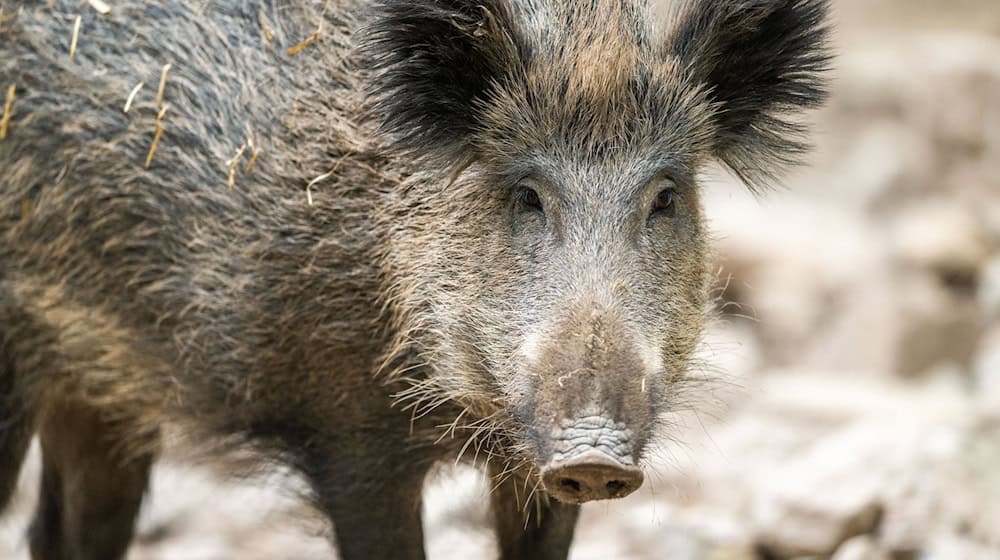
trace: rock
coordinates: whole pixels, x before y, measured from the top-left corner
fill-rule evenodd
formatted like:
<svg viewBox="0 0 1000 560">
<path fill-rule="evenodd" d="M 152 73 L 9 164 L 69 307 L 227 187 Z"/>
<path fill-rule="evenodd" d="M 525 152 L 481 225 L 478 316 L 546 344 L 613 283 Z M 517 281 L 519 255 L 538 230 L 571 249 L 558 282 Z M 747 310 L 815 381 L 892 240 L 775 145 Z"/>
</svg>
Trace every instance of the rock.
<svg viewBox="0 0 1000 560">
<path fill-rule="evenodd" d="M 856 300 L 856 294 L 869 294 L 862 271 L 880 270 L 885 260 L 879 233 L 855 214 L 834 206 L 823 206 L 804 198 L 788 195 L 779 200 L 760 201 L 745 194 L 732 194 L 734 186 L 716 183 L 709 187 L 706 198 L 712 229 L 716 232 L 720 290 L 724 305 L 721 311 L 731 321 L 745 320 L 753 327 L 760 344 L 760 365 L 765 366 L 797 366 L 823 336 L 828 324 L 836 319 L 842 302 Z M 839 356 L 865 356 L 855 361 L 863 362 L 887 346 L 867 342 L 871 337 L 855 336 L 854 352 Z"/>
<path fill-rule="evenodd" d="M 773 472 L 773 480 L 768 481 L 753 513 L 758 541 L 773 557 L 784 558 L 812 555 L 831 555 L 844 542 L 853 537 L 870 533 L 876 529 L 883 507 L 881 491 L 885 483 L 885 471 L 871 468 L 873 458 L 880 456 L 891 434 L 869 424 L 861 424 L 842 431 L 821 441 L 797 459 Z"/>
<path fill-rule="evenodd" d="M 876 375 L 881 376 L 888 375 L 896 371 L 897 361 L 896 343 L 900 326 L 897 279 L 894 272 L 886 262 L 866 264 L 858 269 L 863 271 L 850 283 L 830 295 L 832 303 L 819 331 L 809 347 L 802 349 L 798 369 L 827 370 L 834 369 L 866 376 Z"/>
<path fill-rule="evenodd" d="M 869 536 L 859 536 L 849 540 L 839 547 L 831 560 L 891 560 L 890 555 L 880 546 L 876 540 Z"/>
<path fill-rule="evenodd" d="M 1000 323 L 1000 250 L 983 268 L 979 281 L 979 285 L 977 297 L 984 314 L 992 320 Z M 1000 230 L 996 235 L 1000 240 Z"/>
<path fill-rule="evenodd" d="M 691 506 L 669 500 L 672 492 L 653 476 L 649 481 L 657 486 L 646 493 L 637 493 L 621 501 L 587 504 L 583 507 L 571 556 L 571 560 L 602 560 L 608 558 L 626 558 L 634 560 L 660 560 L 667 557 L 673 560 L 757 560 L 752 536 L 745 523 L 734 515 L 731 509 L 710 507 L 703 503 Z"/>
<path fill-rule="evenodd" d="M 869 209 L 877 215 L 893 214 L 901 203 L 917 201 L 935 192 L 954 199 L 956 194 L 982 202 L 995 187 L 1000 150 L 1000 114 L 995 101 L 1000 95 L 1000 39 L 986 35 L 937 33 L 890 35 L 856 44 L 837 62 L 841 72 L 839 92 L 830 111 L 825 114 L 831 126 L 861 133 L 839 138 L 829 162 L 838 167 L 826 175 L 831 182 L 848 185 L 850 190 L 862 194 Z M 866 153 L 858 151 L 880 129 L 887 145 L 896 145 L 897 149 L 879 146 Z M 891 130 L 896 129 L 895 139 L 887 138 Z M 865 185 L 860 191 L 852 179 Z"/>
<path fill-rule="evenodd" d="M 990 407 L 979 417 L 970 422 L 965 431 L 965 438 L 957 456 L 957 460 L 951 460 L 952 475 L 946 479 L 949 484 L 947 495 L 948 525 L 957 536 L 993 550 L 996 558 L 1000 558 L 1000 468 L 1000 440 L 996 437 L 1000 430 L 1000 410 Z"/>
<path fill-rule="evenodd" d="M 1000 411 L 1000 323 L 992 329 L 992 330 L 982 337 L 975 361 L 974 368 L 975 389 L 979 398 L 985 407 Z"/>
<path fill-rule="evenodd" d="M 931 461 L 916 454 L 905 470 L 897 471 L 896 476 L 885 489 L 885 500 L 888 505 L 881 521 L 879 533 L 881 544 L 896 555 L 903 555 L 916 553 L 926 547 L 931 534 L 943 525 L 946 515 L 944 503 L 948 488 L 945 482 L 952 473 L 938 461 Z M 941 433 L 933 434 L 928 435 L 940 439 L 947 437 Z"/>
<path fill-rule="evenodd" d="M 949 291 L 933 276 L 912 272 L 897 279 L 897 301 L 898 309 L 896 337 L 894 344 L 895 360 L 895 371 L 903 375 L 914 375 L 926 372 L 935 366 L 952 363 L 966 370 L 971 366 L 982 335 L 982 323 L 978 307 L 972 298 Z"/>
<path fill-rule="evenodd" d="M 806 500 L 785 496 L 772 503 L 758 506 L 756 515 L 760 530 L 758 542 L 772 558 L 791 558 L 808 554 L 823 555 L 831 554 L 846 539 L 873 531 L 876 527 L 881 507 L 876 496 L 862 493 L 854 493 L 837 498 L 827 495 L 821 500 Z"/>
<path fill-rule="evenodd" d="M 952 535 L 946 535 L 932 540 L 920 556 L 921 560 L 996 560 L 1000 555 L 1000 549 Z"/>
<path fill-rule="evenodd" d="M 828 429 L 801 443 L 801 448 L 756 481 L 752 514 L 757 541 L 777 559 L 811 555 L 826 557 L 838 551 L 846 541 L 858 536 L 877 534 L 883 549 L 891 554 L 921 549 L 931 529 L 942 526 L 947 516 L 944 504 L 949 493 L 954 493 L 949 481 L 954 478 L 951 468 L 964 454 L 967 429 L 962 419 L 968 415 L 969 404 L 955 375 L 932 379 L 918 386 L 885 380 L 875 383 L 855 378 L 835 382 L 828 377 L 819 382 L 801 374 L 790 374 L 788 380 L 771 386 L 766 404 L 774 417 L 804 425 L 808 414 L 827 419 Z"/>
<path fill-rule="evenodd" d="M 952 197 L 937 197 L 923 200 L 899 211 L 899 215 L 892 225 L 892 250 L 894 259 L 905 267 L 934 273 L 944 279 L 955 279 L 973 284 L 986 264 L 991 249 L 986 229 L 971 210 Z"/>
</svg>

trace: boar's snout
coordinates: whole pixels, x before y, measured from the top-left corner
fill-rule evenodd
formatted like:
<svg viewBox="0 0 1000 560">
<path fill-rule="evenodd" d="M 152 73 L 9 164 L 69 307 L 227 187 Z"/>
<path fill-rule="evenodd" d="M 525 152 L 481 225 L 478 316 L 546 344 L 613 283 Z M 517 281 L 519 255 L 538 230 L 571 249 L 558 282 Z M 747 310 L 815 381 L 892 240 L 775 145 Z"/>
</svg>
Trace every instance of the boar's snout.
<svg viewBox="0 0 1000 560">
<path fill-rule="evenodd" d="M 643 481 L 642 471 L 635 466 L 631 450 L 632 435 L 626 426 L 599 415 L 585 417 L 566 423 L 553 434 L 554 453 L 548 464 L 542 468 L 542 482 L 547 492 L 560 501 L 568 503 L 581 503 L 594 500 L 621 498 L 631 493 L 640 487 Z"/>
<path fill-rule="evenodd" d="M 655 385 L 662 366 L 643 357 L 656 351 L 644 349 L 636 332 L 623 319 L 619 309 L 584 299 L 568 309 L 569 313 L 555 323 L 537 340 L 529 340 L 523 353 L 531 385 L 519 418 L 529 427 L 544 488 L 553 497 L 562 502 L 576 503 L 625 497 L 643 484 L 643 475 L 638 466 L 645 443 L 649 438 L 657 407 L 651 388 Z"/>
<path fill-rule="evenodd" d="M 630 494 L 640 487 L 643 481 L 642 471 L 634 466 L 624 464 L 597 450 L 591 450 L 566 461 L 555 462 L 542 469 L 542 480 L 547 493 L 561 502 L 579 504 L 587 501 L 621 498 Z"/>
</svg>

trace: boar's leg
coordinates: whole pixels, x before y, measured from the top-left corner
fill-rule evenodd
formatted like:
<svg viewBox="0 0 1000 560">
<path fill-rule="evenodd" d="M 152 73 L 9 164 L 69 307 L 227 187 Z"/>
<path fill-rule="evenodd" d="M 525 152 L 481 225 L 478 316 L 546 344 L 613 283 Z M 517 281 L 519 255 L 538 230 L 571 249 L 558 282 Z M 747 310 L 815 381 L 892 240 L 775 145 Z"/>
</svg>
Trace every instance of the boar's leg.
<svg viewBox="0 0 1000 560">
<path fill-rule="evenodd" d="M 27 329 L 30 324 L 3 290 L 2 278 L 0 278 L 0 514 L 4 510 L 16 487 L 20 469 L 28 448 L 34 429 L 34 412 L 31 403 L 33 399 L 29 393 L 25 373 L 19 366 L 15 349 L 16 338 L 31 336 Z"/>
<path fill-rule="evenodd" d="M 123 558 L 133 535 L 134 524 L 148 481 L 153 459 L 153 441 L 142 442 L 142 452 L 134 449 L 123 439 L 116 437 L 125 428 L 120 420 L 110 421 L 105 412 L 83 403 L 61 401 L 48 408 L 39 430 L 43 456 L 42 482 L 38 509 L 30 529 L 30 547 L 33 560 L 113 560 Z"/>
<path fill-rule="evenodd" d="M 13 356 L 6 346 L 3 338 L 4 333 L 0 330 L 0 513 L 2 513 L 17 485 L 19 472 L 29 444 L 33 430 L 30 410 L 27 404 L 28 397 L 20 389 L 15 376 Z"/>
<path fill-rule="evenodd" d="M 529 497 L 533 483 L 525 484 L 524 477 L 512 476 L 497 486 L 491 496 L 501 560 L 565 560 L 568 556 L 580 506 L 560 503 L 544 495 Z"/>
<path fill-rule="evenodd" d="M 311 480 L 321 507 L 332 520 L 337 547 L 341 560 L 421 560 L 425 559 L 421 514 L 421 492 L 427 468 L 420 466 L 423 462 L 405 454 L 408 445 L 382 433 L 362 437 L 323 456 L 312 459 L 306 473 Z"/>
<path fill-rule="evenodd" d="M 27 413 L 16 400 L 16 396 L 6 393 L 5 372 L 0 371 L 0 514 L 4 510 L 16 487 L 21 466 L 31 439 L 32 430 Z M 0 362 L 0 370 L 4 366 Z"/>
</svg>

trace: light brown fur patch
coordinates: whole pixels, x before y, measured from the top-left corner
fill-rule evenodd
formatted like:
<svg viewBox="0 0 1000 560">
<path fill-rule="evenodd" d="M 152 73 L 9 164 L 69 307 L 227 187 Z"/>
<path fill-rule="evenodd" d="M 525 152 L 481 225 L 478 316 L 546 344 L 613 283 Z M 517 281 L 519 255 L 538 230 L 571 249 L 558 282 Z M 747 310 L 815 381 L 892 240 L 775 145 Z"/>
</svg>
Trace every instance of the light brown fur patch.
<svg viewBox="0 0 1000 560">
<path fill-rule="evenodd" d="M 568 94 L 569 98 L 594 99 L 606 99 L 627 88 L 627 84 L 639 59 L 638 46 L 622 32 L 626 25 L 621 19 L 621 10 L 612 8 L 604 1 L 593 11 L 592 18 L 585 18 L 577 32 L 577 41 L 571 45 L 568 63 L 573 69 L 570 80 Z"/>
<path fill-rule="evenodd" d="M 151 391 L 152 370 L 166 370 L 165 364 L 136 350 L 132 333 L 115 318 L 96 308 L 85 307 L 72 301 L 62 287 L 48 283 L 44 279 L 21 276 L 10 282 L 12 295 L 31 317 L 57 334 L 50 348 L 42 349 L 56 360 L 46 364 L 52 368 L 37 380 L 46 384 L 38 389 L 42 399 L 39 409 L 44 412 L 50 401 L 69 399 L 89 403 L 112 414 L 129 417 L 135 434 L 146 434 L 163 424 L 165 403 L 176 400 L 179 396 L 165 393 L 162 386 Z"/>
</svg>

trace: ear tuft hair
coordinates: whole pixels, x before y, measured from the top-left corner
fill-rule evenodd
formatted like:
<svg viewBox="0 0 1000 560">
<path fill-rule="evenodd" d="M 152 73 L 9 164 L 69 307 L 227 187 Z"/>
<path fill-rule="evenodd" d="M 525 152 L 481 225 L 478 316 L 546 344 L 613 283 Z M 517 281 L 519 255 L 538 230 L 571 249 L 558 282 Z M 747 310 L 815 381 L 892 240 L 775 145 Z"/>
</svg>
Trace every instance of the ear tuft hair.
<svg viewBox="0 0 1000 560">
<path fill-rule="evenodd" d="M 494 83 L 502 81 L 521 60 L 508 13 L 503 2 L 492 0 L 378 0 L 371 6 L 372 16 L 361 43 L 362 55 L 372 73 L 370 96 L 372 100 L 371 110 L 381 132 L 387 135 L 389 148 L 420 158 L 465 159 L 471 138 L 479 124 L 480 103 L 487 97 Z"/>
<path fill-rule="evenodd" d="M 717 135 L 714 147 L 714 155 L 753 190 L 765 186 L 786 168 L 797 163 L 810 146 L 806 141 L 804 126 L 795 120 L 803 110 L 820 106 L 827 97 L 826 73 L 830 64 L 827 19 L 830 0 L 691 0 L 672 40 L 672 51 L 688 69 L 692 78 L 707 88 L 709 98 L 716 106 Z"/>
</svg>

